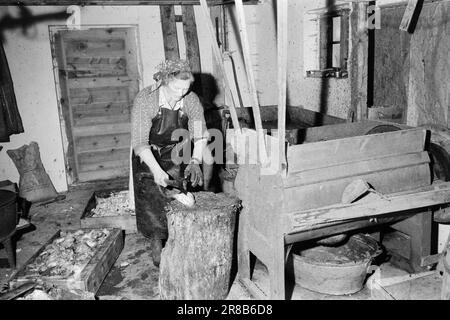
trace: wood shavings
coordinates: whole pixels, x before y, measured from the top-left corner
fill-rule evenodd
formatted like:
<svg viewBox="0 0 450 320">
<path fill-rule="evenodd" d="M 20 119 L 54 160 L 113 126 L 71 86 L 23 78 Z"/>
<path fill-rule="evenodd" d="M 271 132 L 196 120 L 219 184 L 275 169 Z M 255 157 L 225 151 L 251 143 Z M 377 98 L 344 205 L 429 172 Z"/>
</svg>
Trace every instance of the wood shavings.
<svg viewBox="0 0 450 320">
<path fill-rule="evenodd" d="M 30 264 L 26 268 L 25 273 L 40 276 L 56 276 L 65 278 L 72 277 L 77 278 L 83 269 L 96 252 L 96 248 L 102 244 L 111 233 L 108 229 L 92 230 L 61 231 L 60 236 L 47 246 L 41 254 Z"/>
<path fill-rule="evenodd" d="M 128 190 L 117 192 L 111 192 L 108 197 L 96 197 L 96 207 L 92 209 L 93 217 L 119 216 L 124 215 L 135 215 L 134 209 L 131 209 L 129 198 L 129 194 Z"/>
</svg>

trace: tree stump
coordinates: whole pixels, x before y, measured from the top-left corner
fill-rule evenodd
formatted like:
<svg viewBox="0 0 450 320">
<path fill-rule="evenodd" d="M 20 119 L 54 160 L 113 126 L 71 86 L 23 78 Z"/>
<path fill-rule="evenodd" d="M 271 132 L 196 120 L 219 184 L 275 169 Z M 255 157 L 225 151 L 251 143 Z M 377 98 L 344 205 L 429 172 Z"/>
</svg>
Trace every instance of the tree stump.
<svg viewBox="0 0 450 320">
<path fill-rule="evenodd" d="M 176 201 L 170 202 L 167 215 L 169 235 L 168 240 L 162 252 L 161 256 L 159 286 L 161 299 L 170 300 L 216 300 L 225 299 L 228 294 L 233 253 L 233 243 L 236 214 L 240 206 L 239 199 L 224 195 L 206 192 L 195 193 L 196 205 L 192 208 L 188 208 Z"/>
</svg>

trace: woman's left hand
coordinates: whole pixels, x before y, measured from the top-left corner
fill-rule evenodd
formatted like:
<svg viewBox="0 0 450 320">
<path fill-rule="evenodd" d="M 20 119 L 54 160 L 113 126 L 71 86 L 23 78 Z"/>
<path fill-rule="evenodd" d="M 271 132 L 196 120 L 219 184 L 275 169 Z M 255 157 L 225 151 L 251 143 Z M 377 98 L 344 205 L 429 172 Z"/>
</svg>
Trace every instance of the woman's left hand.
<svg viewBox="0 0 450 320">
<path fill-rule="evenodd" d="M 192 162 L 186 167 L 185 172 L 185 178 L 190 178 L 191 183 L 193 187 L 196 187 L 197 185 L 202 186 L 203 184 L 203 175 L 199 164 L 194 162 Z"/>
</svg>

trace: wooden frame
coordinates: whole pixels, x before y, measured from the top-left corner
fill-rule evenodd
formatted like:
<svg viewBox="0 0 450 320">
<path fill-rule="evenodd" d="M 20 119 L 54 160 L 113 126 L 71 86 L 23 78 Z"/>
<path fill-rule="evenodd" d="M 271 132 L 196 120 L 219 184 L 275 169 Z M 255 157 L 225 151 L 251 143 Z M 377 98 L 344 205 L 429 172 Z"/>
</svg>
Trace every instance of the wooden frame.
<svg viewBox="0 0 450 320">
<path fill-rule="evenodd" d="M 81 228 L 85 228 L 89 229 L 96 228 L 117 228 L 125 231 L 126 234 L 130 234 L 137 233 L 136 216 L 134 215 L 122 215 L 99 217 L 95 217 L 92 211 L 96 206 L 96 197 L 107 197 L 110 193 L 115 192 L 119 192 L 125 190 L 125 188 L 112 188 L 108 189 L 99 191 L 94 191 L 85 208 L 80 218 L 80 222 Z"/>
<path fill-rule="evenodd" d="M 97 292 L 106 276 L 123 249 L 124 241 L 122 231 L 118 229 L 112 229 L 110 234 L 98 249 L 96 253 L 82 270 L 79 279 L 65 279 L 60 277 L 40 276 L 32 276 L 25 274 L 26 266 L 33 262 L 49 244 L 59 237 L 61 230 L 59 230 L 19 269 L 10 278 L 18 282 L 26 282 L 32 280 L 40 280 L 47 284 L 51 284 L 68 289 L 77 289 L 92 292 L 95 294 Z"/>
<path fill-rule="evenodd" d="M 53 71 L 55 82 L 55 88 L 57 97 L 61 128 L 66 173 L 66 177 L 68 185 L 72 185 L 80 181 L 79 176 L 77 158 L 75 154 L 74 137 L 88 136 L 101 132 L 105 132 L 115 130 L 114 133 L 129 133 L 131 128 L 129 123 L 125 124 L 101 124 L 97 129 L 89 127 L 84 127 L 81 131 L 79 127 L 73 127 L 74 120 L 68 106 L 71 102 L 62 98 L 68 97 L 68 87 L 69 83 L 74 86 L 89 83 L 89 78 L 83 79 L 69 79 L 66 72 L 60 72 L 60 67 L 63 63 L 61 59 L 63 52 L 61 49 L 62 43 L 60 32 L 73 30 L 65 26 L 55 25 L 49 25 L 49 31 L 52 54 Z M 125 38 L 125 42 L 130 51 L 129 54 L 135 57 L 136 61 L 127 60 L 127 64 L 131 65 L 137 72 L 136 77 L 137 85 L 132 89 L 137 92 L 142 86 L 142 72 L 141 59 L 138 42 L 138 25 L 126 24 L 120 24 L 118 25 L 85 25 L 79 30 L 92 30 L 112 27 L 122 29 L 126 32 L 132 30 L 131 34 Z M 115 81 L 120 85 L 130 80 L 128 78 L 118 77 L 114 77 Z M 100 81 L 96 81 L 96 85 L 101 84 L 101 78 Z"/>
<path fill-rule="evenodd" d="M 21 0 L 17 1 L 11 0 L 5 0 L 0 2 L 0 6 L 14 6 L 18 5 L 33 6 L 68 6 L 72 5 L 89 6 L 116 6 L 159 5 L 200 5 L 200 0 Z M 234 3 L 234 0 L 207 0 L 209 5 L 225 5 Z M 245 4 L 257 4 L 259 0 L 246 0 Z"/>
</svg>

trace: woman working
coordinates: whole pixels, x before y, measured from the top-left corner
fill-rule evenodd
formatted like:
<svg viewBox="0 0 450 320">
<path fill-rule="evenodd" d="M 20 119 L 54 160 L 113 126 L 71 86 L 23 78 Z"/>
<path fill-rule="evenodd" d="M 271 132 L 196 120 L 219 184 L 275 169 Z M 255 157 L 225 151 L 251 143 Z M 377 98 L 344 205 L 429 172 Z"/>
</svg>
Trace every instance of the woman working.
<svg viewBox="0 0 450 320">
<path fill-rule="evenodd" d="M 167 60 L 158 66 L 158 71 L 154 76 L 157 83 L 140 91 L 135 99 L 131 115 L 132 139 L 132 168 L 136 218 L 138 231 L 151 240 L 152 255 L 154 266 L 159 266 L 161 252 L 164 241 L 168 238 L 167 221 L 165 207 L 171 199 L 165 196 L 161 189 L 167 187 L 168 180 L 176 180 L 180 178 L 188 178 L 193 187 L 203 185 L 203 176 L 200 165 L 207 142 L 207 131 L 202 106 L 197 95 L 189 90 L 194 78 L 186 61 L 182 60 Z M 175 140 L 173 133 L 180 129 L 188 130 L 190 139 L 194 142 L 194 148 L 192 154 L 188 154 L 189 163 L 177 164 L 173 155 L 187 157 L 180 146 L 190 142 Z M 201 128 L 200 133 L 194 136 L 194 126 Z M 142 178 L 144 172 L 147 178 Z"/>
</svg>

